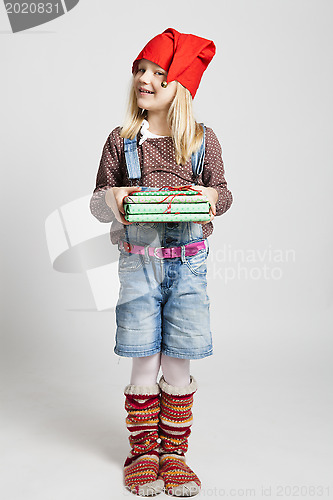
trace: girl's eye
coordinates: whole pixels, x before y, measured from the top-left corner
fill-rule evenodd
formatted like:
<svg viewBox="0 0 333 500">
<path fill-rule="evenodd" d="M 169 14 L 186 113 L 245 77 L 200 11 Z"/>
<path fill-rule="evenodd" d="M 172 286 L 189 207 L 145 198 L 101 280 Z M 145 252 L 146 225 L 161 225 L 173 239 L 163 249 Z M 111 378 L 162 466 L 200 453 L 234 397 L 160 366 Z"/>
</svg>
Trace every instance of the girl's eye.
<svg viewBox="0 0 333 500">
<path fill-rule="evenodd" d="M 160 71 L 156 71 L 156 74 L 163 76 L 164 76 L 164 73 Z M 138 72 L 144 72 L 147 71 L 143 68 L 140 68 L 139 67 Z"/>
</svg>

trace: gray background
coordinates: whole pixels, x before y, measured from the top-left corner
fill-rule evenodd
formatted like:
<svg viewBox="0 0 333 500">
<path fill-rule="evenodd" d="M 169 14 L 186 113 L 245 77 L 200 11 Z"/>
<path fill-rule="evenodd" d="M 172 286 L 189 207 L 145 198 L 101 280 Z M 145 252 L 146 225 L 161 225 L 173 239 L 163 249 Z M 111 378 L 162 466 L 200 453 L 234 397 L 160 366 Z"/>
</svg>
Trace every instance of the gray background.
<svg viewBox="0 0 333 500">
<path fill-rule="evenodd" d="M 332 421 L 332 236 L 330 216 L 332 212 L 332 1 L 270 1 L 126 1 L 126 5 L 106 0 L 82 1 L 69 13 L 33 30 L 12 35 L 4 7 L 0 3 L 2 180 L 2 361 L 2 463 L 1 495 L 8 500 L 70 500 L 103 500 L 126 496 L 122 486 L 122 464 L 129 448 L 125 429 L 122 391 L 129 378 L 130 360 L 114 355 L 114 310 L 97 311 L 86 274 L 59 273 L 52 268 L 46 242 L 44 222 L 52 211 L 93 191 L 101 151 L 109 132 L 123 121 L 132 61 L 148 40 L 168 27 L 214 40 L 218 52 L 206 72 L 194 101 L 196 118 L 214 129 L 222 145 L 228 184 L 234 196 L 234 205 L 224 216 L 215 219 L 215 230 L 210 240 L 209 286 L 215 355 L 192 363 L 192 372 L 199 384 L 194 407 L 194 423 L 188 460 L 203 482 L 202 496 L 284 497 L 295 493 L 302 498 L 331 497 Z M 222 250 L 230 249 L 226 259 L 222 257 Z M 269 257 L 281 255 L 281 263 Z"/>
</svg>

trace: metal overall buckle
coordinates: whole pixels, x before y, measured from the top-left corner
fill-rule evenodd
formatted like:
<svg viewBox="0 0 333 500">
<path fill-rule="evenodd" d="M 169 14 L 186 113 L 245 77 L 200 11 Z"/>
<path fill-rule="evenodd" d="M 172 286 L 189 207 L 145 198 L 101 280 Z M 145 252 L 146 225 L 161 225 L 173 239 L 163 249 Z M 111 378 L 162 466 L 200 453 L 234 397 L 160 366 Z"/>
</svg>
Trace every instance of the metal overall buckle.
<svg viewBox="0 0 333 500">
<path fill-rule="evenodd" d="M 123 247 L 126 252 L 130 253 L 132 249 L 132 245 L 128 242 L 127 241 L 123 241 Z"/>
</svg>

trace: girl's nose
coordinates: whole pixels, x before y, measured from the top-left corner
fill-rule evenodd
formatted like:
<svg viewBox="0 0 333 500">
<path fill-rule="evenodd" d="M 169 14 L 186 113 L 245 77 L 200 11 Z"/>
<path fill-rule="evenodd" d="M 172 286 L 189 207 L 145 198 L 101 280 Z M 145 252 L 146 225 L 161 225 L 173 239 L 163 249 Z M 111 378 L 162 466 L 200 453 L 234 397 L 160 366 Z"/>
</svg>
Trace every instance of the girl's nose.
<svg viewBox="0 0 333 500">
<path fill-rule="evenodd" d="M 140 82 L 145 84 L 149 84 L 151 80 L 151 76 L 150 76 L 149 72 L 145 71 L 146 72 L 141 73 L 141 75 L 139 79 Z"/>
</svg>

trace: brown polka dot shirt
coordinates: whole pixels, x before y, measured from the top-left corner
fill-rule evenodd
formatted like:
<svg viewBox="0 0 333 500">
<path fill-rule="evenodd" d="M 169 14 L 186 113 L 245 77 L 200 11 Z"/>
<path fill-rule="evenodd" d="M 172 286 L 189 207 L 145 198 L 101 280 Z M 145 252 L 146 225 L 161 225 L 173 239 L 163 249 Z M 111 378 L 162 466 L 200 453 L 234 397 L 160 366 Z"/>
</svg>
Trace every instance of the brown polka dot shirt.
<svg viewBox="0 0 333 500">
<path fill-rule="evenodd" d="M 117 244 L 120 238 L 124 238 L 124 225 L 116 220 L 112 210 L 105 202 L 105 191 L 111 187 L 130 186 L 134 183 L 128 179 L 124 150 L 124 140 L 120 136 L 121 127 L 117 127 L 109 135 L 104 146 L 96 180 L 96 185 L 90 203 L 91 213 L 101 222 L 112 223 L 110 234 L 112 243 Z M 155 187 L 188 185 L 195 182 L 190 159 L 183 165 L 177 165 L 175 155 L 172 137 L 162 137 L 152 138 L 148 137 L 138 148 L 138 154 L 141 167 L 141 178 L 138 183 L 139 185 Z M 212 128 L 206 127 L 205 158 L 203 172 L 197 180 L 198 185 L 215 188 L 219 194 L 216 206 L 216 216 L 222 215 L 229 209 L 233 201 L 232 194 L 228 189 L 224 174 L 224 167 L 221 146 Z M 213 233 L 213 222 L 202 225 L 204 239 Z M 140 132 L 137 139 L 139 144 Z"/>
</svg>

